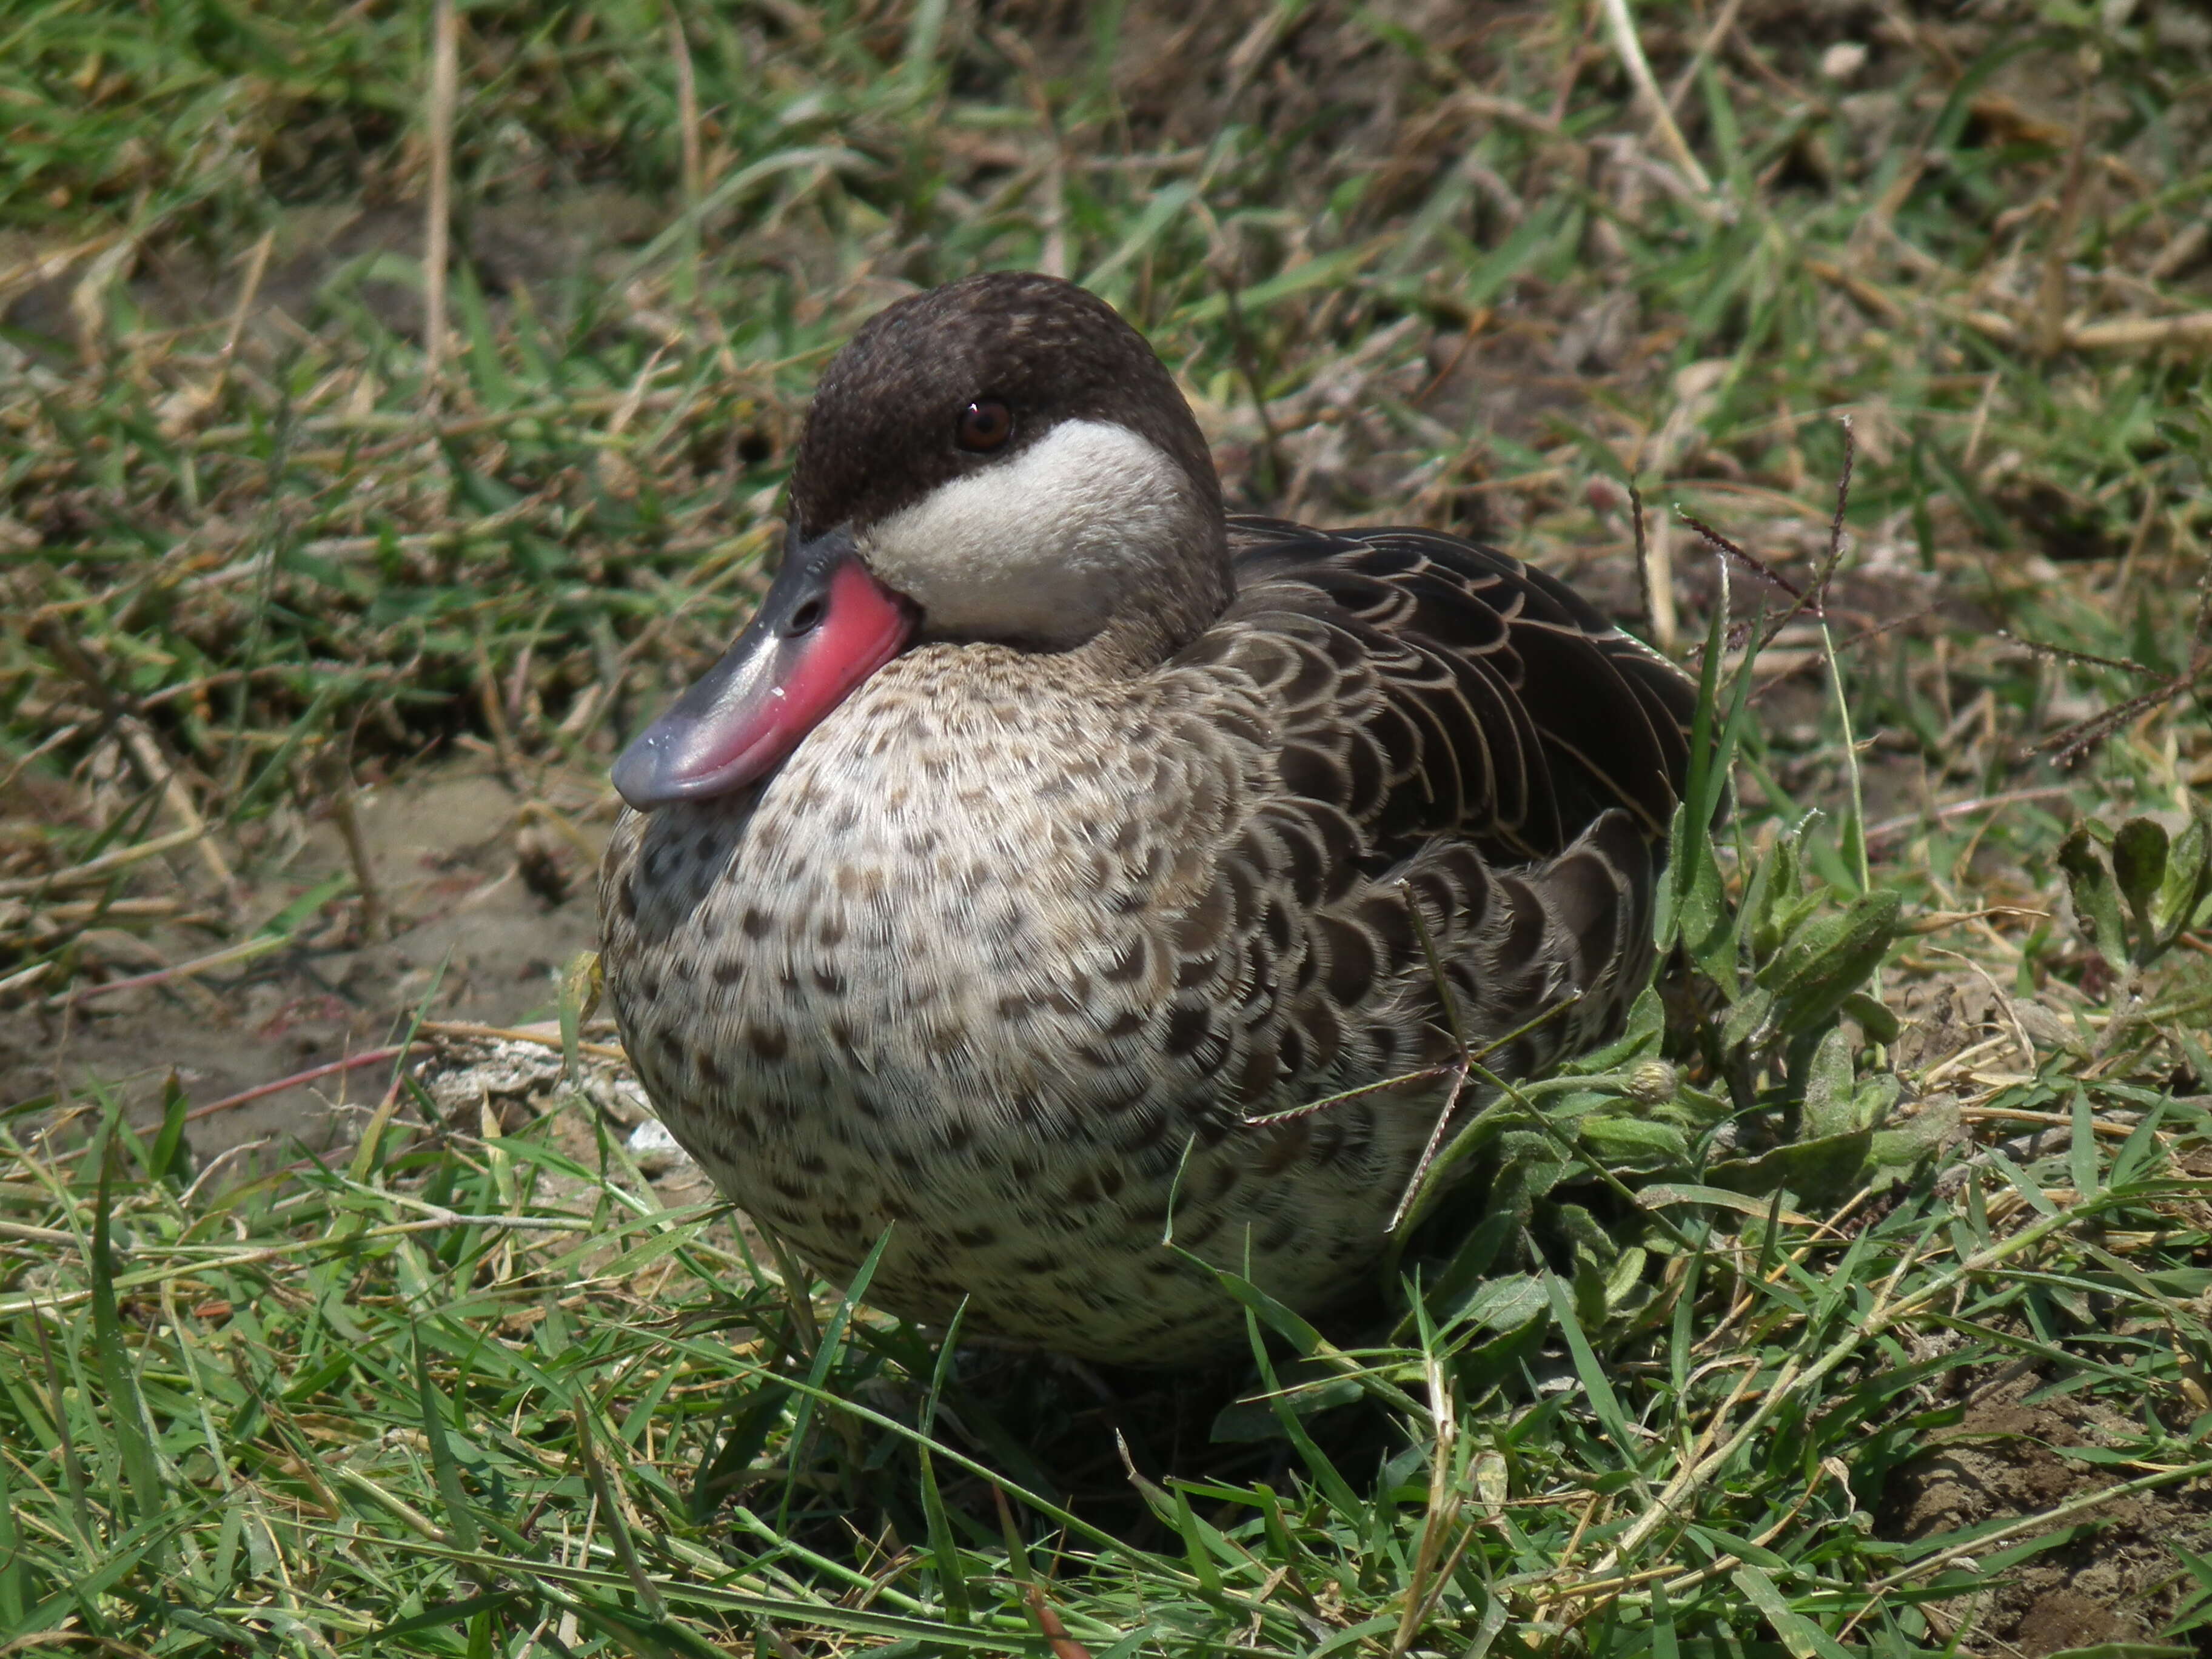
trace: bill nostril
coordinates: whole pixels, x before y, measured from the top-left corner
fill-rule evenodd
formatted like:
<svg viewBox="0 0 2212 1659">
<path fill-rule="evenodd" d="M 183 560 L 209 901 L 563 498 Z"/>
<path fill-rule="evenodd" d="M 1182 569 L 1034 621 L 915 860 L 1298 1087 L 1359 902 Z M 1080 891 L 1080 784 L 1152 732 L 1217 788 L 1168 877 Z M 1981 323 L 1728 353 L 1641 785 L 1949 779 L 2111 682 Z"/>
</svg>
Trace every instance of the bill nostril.
<svg viewBox="0 0 2212 1659">
<path fill-rule="evenodd" d="M 813 631 L 823 620 L 824 607 L 821 599 L 809 599 L 795 611 L 788 619 L 783 630 L 787 636 L 796 636 Z"/>
</svg>

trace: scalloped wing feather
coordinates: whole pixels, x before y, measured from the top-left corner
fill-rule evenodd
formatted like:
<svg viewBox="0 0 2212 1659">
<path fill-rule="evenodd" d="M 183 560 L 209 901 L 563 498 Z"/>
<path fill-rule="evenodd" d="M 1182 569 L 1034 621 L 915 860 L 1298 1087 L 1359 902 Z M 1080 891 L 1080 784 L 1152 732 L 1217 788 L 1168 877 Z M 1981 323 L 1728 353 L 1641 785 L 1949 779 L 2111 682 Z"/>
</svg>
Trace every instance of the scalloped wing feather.
<svg viewBox="0 0 2212 1659">
<path fill-rule="evenodd" d="M 1249 688 L 1266 729 L 1246 745 L 1266 783 L 1241 831 L 1225 842 L 1212 883 L 1164 941 L 1176 966 L 1171 1048 L 1236 1077 L 1231 1094 L 1249 1111 L 1282 1109 L 1339 1087 L 1444 1063 L 1455 1051 L 1454 1027 L 1477 1043 L 1514 1036 L 1485 1063 L 1504 1075 L 1528 1075 L 1614 1032 L 1650 968 L 1650 910 L 1657 854 L 1686 765 L 1694 686 L 1680 671 L 1615 629 L 1556 580 L 1495 551 L 1414 529 L 1334 533 L 1250 519 L 1231 520 L 1239 593 L 1221 622 L 1182 653 L 1179 664 Z"/>
<path fill-rule="evenodd" d="M 1397 527 L 1329 533 L 1273 520 L 1231 520 L 1238 593 L 1229 611 L 1193 652 L 1237 651 L 1240 632 L 1281 628 L 1292 618 L 1338 634 L 1358 648 L 1339 655 L 1338 700 L 1327 708 L 1311 697 L 1290 711 L 1353 722 L 1396 759 L 1393 782 L 1417 798 L 1384 809 L 1388 828 L 1420 834 L 1455 828 L 1500 857 L 1538 858 L 1559 852 L 1607 805 L 1626 808 L 1655 839 L 1664 836 L 1686 764 L 1695 686 L 1680 669 L 1620 630 L 1558 579 L 1497 550 L 1425 530 Z"/>
</svg>

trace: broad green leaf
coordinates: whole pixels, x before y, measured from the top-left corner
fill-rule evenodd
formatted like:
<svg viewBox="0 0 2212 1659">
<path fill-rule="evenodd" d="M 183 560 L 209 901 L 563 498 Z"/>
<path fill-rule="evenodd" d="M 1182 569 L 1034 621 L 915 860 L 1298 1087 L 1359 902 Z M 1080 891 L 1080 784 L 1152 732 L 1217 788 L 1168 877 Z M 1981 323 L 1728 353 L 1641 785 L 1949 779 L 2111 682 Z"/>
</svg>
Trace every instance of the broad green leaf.
<svg viewBox="0 0 2212 1659">
<path fill-rule="evenodd" d="M 1936 1151 L 1960 1128 L 1961 1116 L 1958 1102 L 1948 1095 L 1938 1095 L 1924 1099 L 1911 1116 L 1874 1133 L 1869 1151 L 1873 1162 L 1886 1168 L 1908 1166 Z"/>
<path fill-rule="evenodd" d="M 1842 1194 L 1857 1178 L 1868 1158 L 1873 1138 L 1872 1131 L 1858 1131 L 1782 1146 L 1756 1158 L 1734 1160 L 1713 1166 L 1706 1173 L 1710 1183 L 1750 1194 L 1765 1194 L 1782 1188 L 1808 1200 Z"/>
<path fill-rule="evenodd" d="M 1426 1289 L 1425 1302 L 1439 1323 L 1458 1315 L 1452 1310 L 1472 1305 L 1469 1297 L 1480 1297 L 1487 1285 L 1502 1281 L 1483 1279 L 1509 1239 L 1517 1233 L 1520 1218 L 1511 1211 L 1501 1207 L 1493 1209 L 1472 1228 Z"/>
<path fill-rule="evenodd" d="M 1618 1311 L 1631 1301 L 1642 1287 L 1644 1273 L 1649 1260 L 1649 1253 L 1640 1246 L 1632 1246 L 1623 1250 L 1605 1279 L 1604 1300 L 1607 1313 Z"/>
<path fill-rule="evenodd" d="M 2168 864 L 2169 838 L 2164 828 L 2154 820 L 2140 817 L 2125 821 L 2115 834 L 2111 853 L 2113 878 L 2136 921 L 2139 936 L 2148 936 L 2150 908 L 2165 879 Z"/>
<path fill-rule="evenodd" d="M 1900 1029 L 1898 1017 L 1875 997 L 1866 993 L 1854 991 L 1844 999 L 1841 1011 L 1857 1021 L 1869 1041 L 1886 1044 L 1895 1041 Z"/>
<path fill-rule="evenodd" d="M 1733 988 L 1736 979 L 1738 953 L 1736 917 L 1728 904 L 1719 869 L 1709 853 L 1697 863 L 1692 881 L 1683 900 L 1680 922 L 1682 943 L 1702 969 L 1723 988 Z"/>
<path fill-rule="evenodd" d="M 1894 891 L 1875 891 L 1857 897 L 1843 913 L 1817 918 L 1801 927 L 1759 975 L 1761 981 L 1774 992 L 1777 1002 L 1776 1023 L 1781 1030 L 1792 1035 L 1818 1028 L 1835 1014 L 1849 994 L 1862 988 L 1900 932 L 1901 900 Z"/>
<path fill-rule="evenodd" d="M 1864 1126 L 1855 1120 L 1856 1090 L 1850 1048 L 1839 1028 L 1827 1033 L 1814 1052 L 1807 1076 L 1802 1116 L 1805 1137 L 1814 1139 L 1847 1134 Z"/>
<path fill-rule="evenodd" d="M 2118 887 L 2085 824 L 2071 833 L 2059 848 L 2058 863 L 2066 875 L 2077 927 L 2085 940 L 2117 968 L 2127 966 L 2127 951 Z"/>
<path fill-rule="evenodd" d="M 1270 1398 L 1236 1400 L 1218 1413 L 1207 1437 L 1217 1444 L 1285 1439 L 1279 1410 L 1304 1418 L 1358 1401 L 1364 1392 L 1358 1381 L 1313 1360 L 1300 1360 L 1281 1366 L 1277 1380 L 1279 1388 Z"/>
<path fill-rule="evenodd" d="M 1602 1328 L 1607 1316 L 1607 1290 L 1612 1262 L 1601 1261 L 1580 1248 L 1575 1251 L 1571 1285 L 1577 1319 L 1587 1328 Z"/>
<path fill-rule="evenodd" d="M 1612 1042 L 1577 1057 L 1559 1068 L 1562 1074 L 1588 1076 L 1620 1069 L 1632 1064 L 1658 1044 L 1665 1035 L 1665 1006 L 1655 986 L 1647 986 L 1633 1004 L 1621 1036 Z"/>
<path fill-rule="evenodd" d="M 171 1069 L 163 1086 L 163 1122 L 147 1160 L 147 1175 L 156 1181 L 173 1181 L 181 1187 L 189 1177 L 188 1156 L 185 1138 L 189 1097 L 174 1068 Z"/>
<path fill-rule="evenodd" d="M 1733 1050 L 1756 1037 L 1772 1015 L 1775 1000 L 1772 993 L 1761 985 L 1747 986 L 1729 1011 L 1721 1030 L 1721 1046 L 1724 1051 Z"/>
<path fill-rule="evenodd" d="M 2150 905 L 2149 918 L 2153 938 L 2161 945 L 2170 944 L 2182 931 L 2192 925 L 2208 895 L 2212 895 L 2212 830 L 2203 815 L 2197 813 L 2172 844 L 2165 864 L 2164 878 Z"/>
<path fill-rule="evenodd" d="M 1620 1246 L 1602 1223 L 1583 1205 L 1559 1202 L 1549 1211 L 1553 1224 L 1583 1251 L 1608 1267 L 1617 1259 Z"/>
<path fill-rule="evenodd" d="M 1772 941 L 1765 937 L 1778 902 L 1796 898 L 1800 890 L 1795 835 L 1783 834 L 1753 872 L 1740 901 L 1742 935 L 1761 955 L 1771 950 Z"/>
<path fill-rule="evenodd" d="M 1854 1117 L 1857 1127 L 1878 1128 L 1884 1123 L 1891 1109 L 1902 1093 L 1902 1084 L 1893 1073 L 1879 1073 L 1861 1081 L 1855 1092 Z"/>
<path fill-rule="evenodd" d="M 1575 1129 L 1584 1148 L 1607 1164 L 1668 1162 L 1686 1162 L 1691 1152 L 1686 1135 L 1672 1126 L 1646 1119 L 1607 1115 L 1586 1118 Z"/>
<path fill-rule="evenodd" d="M 1525 1273 L 1502 1277 L 1486 1281 L 1468 1302 L 1460 1316 L 1471 1322 L 1499 1333 L 1518 1330 L 1548 1305 L 1547 1291 L 1537 1276 Z"/>
</svg>

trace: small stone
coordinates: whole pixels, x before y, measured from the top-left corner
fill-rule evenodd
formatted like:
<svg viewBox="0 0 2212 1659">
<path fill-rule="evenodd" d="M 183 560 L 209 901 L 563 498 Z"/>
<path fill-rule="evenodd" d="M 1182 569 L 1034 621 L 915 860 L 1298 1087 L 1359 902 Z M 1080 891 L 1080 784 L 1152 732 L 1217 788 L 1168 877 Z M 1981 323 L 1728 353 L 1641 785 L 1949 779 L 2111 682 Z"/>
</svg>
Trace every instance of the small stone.
<svg viewBox="0 0 2212 1659">
<path fill-rule="evenodd" d="M 2083 1046 L 2081 1034 L 2067 1018 L 2040 1002 L 2032 1000 L 2014 1000 L 2010 1005 L 2014 1016 L 2029 1041 L 2039 1048 L 2081 1051 Z"/>
<path fill-rule="evenodd" d="M 621 1128 L 630 1128 L 653 1121 L 653 1109 L 641 1086 L 632 1077 L 595 1067 L 586 1069 L 579 1083 L 586 1099 L 605 1116 Z"/>
<path fill-rule="evenodd" d="M 473 1115 L 485 1101 L 521 1103 L 553 1088 L 558 1082 L 562 1063 L 559 1052 L 535 1043 L 495 1041 L 472 1048 L 426 1082 L 441 1113 Z"/>
<path fill-rule="evenodd" d="M 1824 78 L 1841 83 L 1850 82 L 1865 64 L 1869 53 L 1865 45 L 1853 41 L 1843 41 L 1832 46 L 1824 52 L 1820 61 L 1819 71 Z"/>
<path fill-rule="evenodd" d="M 693 1165 L 695 1162 L 666 1127 L 656 1119 L 647 1119 L 632 1132 L 626 1144 L 629 1153 L 644 1175 L 653 1180 Z"/>
</svg>

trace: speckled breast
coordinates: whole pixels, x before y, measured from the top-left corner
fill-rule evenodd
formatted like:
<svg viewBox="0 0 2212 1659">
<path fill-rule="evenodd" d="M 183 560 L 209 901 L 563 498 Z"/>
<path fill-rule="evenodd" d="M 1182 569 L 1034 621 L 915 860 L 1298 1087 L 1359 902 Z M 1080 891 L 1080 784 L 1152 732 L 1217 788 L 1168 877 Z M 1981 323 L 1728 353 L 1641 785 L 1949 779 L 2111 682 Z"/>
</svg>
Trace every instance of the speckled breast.
<svg viewBox="0 0 2212 1659">
<path fill-rule="evenodd" d="M 1245 1107 L 1276 1104 L 1273 1074 L 1239 1088 L 1234 1006 L 1196 1036 L 1175 1018 L 1176 933 L 1216 890 L 1222 849 L 1241 819 L 1252 764 L 1226 724 L 1181 706 L 1171 678 L 1115 697 L 1043 697 L 1018 655 L 927 647 L 897 660 L 835 712 L 766 783 L 743 794 L 623 816 L 603 866 L 604 963 L 612 1004 L 636 1070 L 670 1128 L 732 1198 L 834 1278 L 848 1277 L 889 1231 L 868 1299 L 907 1316 L 942 1322 L 967 1299 L 966 1328 L 1103 1359 L 1184 1363 L 1242 1341 L 1243 1313 L 1212 1279 L 1163 1242 L 1172 1212 L 1175 1244 L 1252 1275 L 1291 1304 L 1311 1310 L 1364 1283 L 1433 1115 L 1417 1100 L 1376 1097 L 1266 1127 L 1243 1122 Z"/>
</svg>

